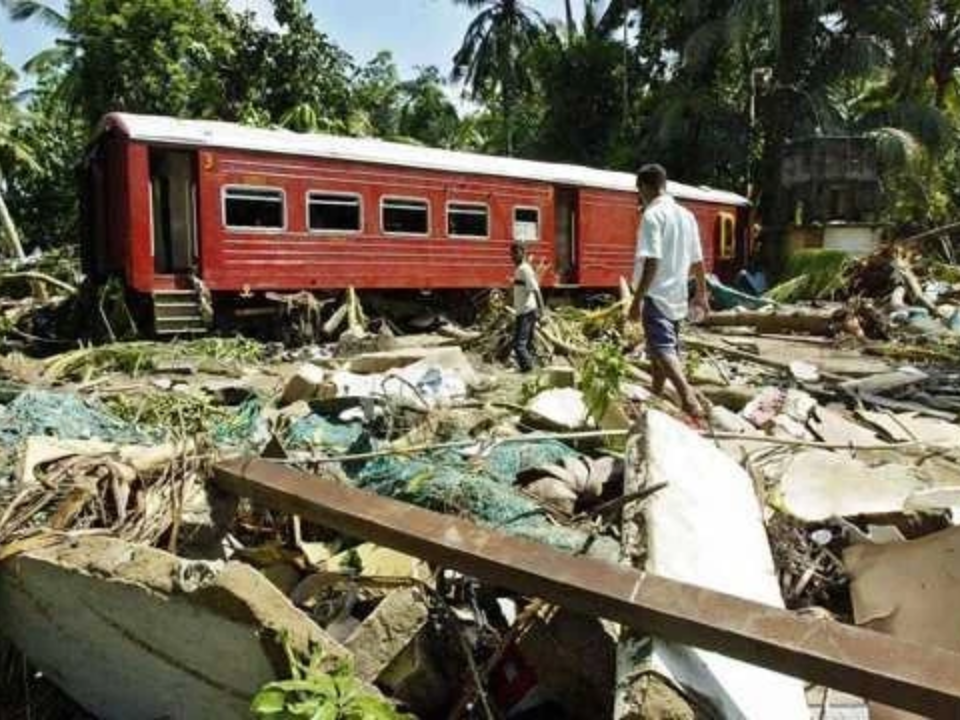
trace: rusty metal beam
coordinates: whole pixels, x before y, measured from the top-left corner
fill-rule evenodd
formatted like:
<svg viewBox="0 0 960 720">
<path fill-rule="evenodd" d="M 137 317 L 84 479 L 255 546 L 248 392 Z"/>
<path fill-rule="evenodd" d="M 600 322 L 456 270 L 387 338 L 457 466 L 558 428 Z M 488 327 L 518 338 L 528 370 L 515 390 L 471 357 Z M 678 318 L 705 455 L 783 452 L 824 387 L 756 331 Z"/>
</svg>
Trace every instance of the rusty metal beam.
<svg viewBox="0 0 960 720">
<path fill-rule="evenodd" d="M 283 512 L 290 513 L 353 537 L 372 541 L 474 576 L 493 585 L 540 598 L 578 612 L 596 615 L 687 645 L 692 645 L 933 718 L 960 718 L 960 654 L 917 644 L 823 619 L 804 616 L 721 593 L 583 557 L 573 557 L 543 545 L 502 535 L 471 523 L 370 494 L 262 460 L 223 462 L 215 468 L 215 480 L 223 489 Z"/>
</svg>

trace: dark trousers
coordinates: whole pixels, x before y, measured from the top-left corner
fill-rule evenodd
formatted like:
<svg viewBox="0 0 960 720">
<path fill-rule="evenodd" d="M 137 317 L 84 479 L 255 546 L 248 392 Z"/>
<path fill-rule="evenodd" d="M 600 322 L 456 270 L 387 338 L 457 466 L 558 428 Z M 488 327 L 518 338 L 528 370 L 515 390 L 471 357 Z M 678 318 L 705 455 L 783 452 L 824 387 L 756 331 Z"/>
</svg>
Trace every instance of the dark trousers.
<svg viewBox="0 0 960 720">
<path fill-rule="evenodd" d="M 518 365 L 523 372 L 531 371 L 535 365 L 535 358 L 533 352 L 533 341 L 538 315 L 535 310 L 517 315 L 515 326 L 513 348 Z"/>
</svg>

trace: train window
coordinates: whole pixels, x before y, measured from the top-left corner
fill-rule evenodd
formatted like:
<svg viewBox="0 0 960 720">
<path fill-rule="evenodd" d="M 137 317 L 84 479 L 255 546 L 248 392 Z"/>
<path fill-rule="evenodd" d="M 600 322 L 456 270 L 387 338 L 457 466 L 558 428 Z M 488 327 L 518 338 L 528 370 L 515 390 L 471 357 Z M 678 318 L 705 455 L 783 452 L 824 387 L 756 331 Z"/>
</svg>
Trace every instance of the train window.
<svg viewBox="0 0 960 720">
<path fill-rule="evenodd" d="M 285 195 L 283 190 L 239 186 L 225 188 L 223 196 L 223 214 L 225 227 L 232 229 L 257 230 L 276 230 L 285 228 Z"/>
<path fill-rule="evenodd" d="M 530 208 L 516 207 L 514 211 L 513 238 L 514 242 L 534 242 L 540 240 L 540 216 L 539 209 L 535 208 Z"/>
<path fill-rule="evenodd" d="M 398 198 L 384 198 L 381 202 L 381 226 L 384 234 L 409 235 L 427 235 L 429 231 L 429 204 L 426 200 Z"/>
<path fill-rule="evenodd" d="M 483 204 L 451 202 L 447 206 L 447 232 L 450 237 L 461 238 L 489 238 L 489 208 Z"/>
<path fill-rule="evenodd" d="M 361 199 L 359 195 L 313 192 L 309 192 L 308 197 L 308 229 L 313 232 L 359 232 L 362 228 L 362 210 Z"/>
<path fill-rule="evenodd" d="M 718 217 L 719 226 L 720 230 L 719 235 L 719 258 L 723 260 L 729 260 L 735 258 L 736 254 L 736 220 L 735 216 L 729 213 L 720 213 Z"/>
</svg>

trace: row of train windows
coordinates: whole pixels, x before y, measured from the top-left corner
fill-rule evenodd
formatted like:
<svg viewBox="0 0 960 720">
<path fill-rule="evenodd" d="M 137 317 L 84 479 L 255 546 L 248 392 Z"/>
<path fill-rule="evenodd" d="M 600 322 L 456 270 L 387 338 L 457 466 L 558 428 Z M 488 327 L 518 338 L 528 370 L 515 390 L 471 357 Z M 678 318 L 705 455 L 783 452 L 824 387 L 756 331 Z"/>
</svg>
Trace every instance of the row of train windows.
<svg viewBox="0 0 960 720">
<path fill-rule="evenodd" d="M 223 210 L 224 224 L 230 230 L 282 230 L 286 228 L 285 191 L 275 189 L 244 187 L 226 187 L 223 196 Z M 335 193 L 310 192 L 306 195 L 308 228 L 311 232 L 358 233 L 363 229 L 363 216 L 361 199 L 358 195 Z M 430 205 L 427 200 L 412 198 L 386 198 L 381 198 L 380 209 L 381 230 L 386 234 L 426 236 L 430 231 Z M 447 234 L 452 237 L 465 238 L 490 238 L 489 206 L 480 203 L 450 202 L 447 206 Z M 518 207 L 514 211 L 514 240 L 533 241 L 539 239 L 539 209 Z"/>
</svg>

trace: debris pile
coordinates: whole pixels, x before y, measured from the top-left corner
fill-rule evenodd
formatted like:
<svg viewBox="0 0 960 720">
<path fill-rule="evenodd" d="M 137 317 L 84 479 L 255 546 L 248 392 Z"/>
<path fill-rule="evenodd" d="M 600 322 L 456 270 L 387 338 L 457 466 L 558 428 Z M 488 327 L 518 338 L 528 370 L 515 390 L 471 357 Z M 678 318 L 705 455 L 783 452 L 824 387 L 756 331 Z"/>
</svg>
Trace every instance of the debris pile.
<svg viewBox="0 0 960 720">
<path fill-rule="evenodd" d="M 297 341 L 347 329 L 339 344 L 292 349 L 235 338 L 163 343 L 137 341 L 71 349 L 43 360 L 8 354 L 0 368 L 0 613 L 14 618 L 7 638 L 81 706 L 100 717 L 270 717 L 309 711 L 334 717 L 519 717 L 526 712 L 556 718 L 678 716 L 802 717 L 809 713 L 803 686 L 780 672 L 866 689 L 842 665 L 793 667 L 795 649 L 750 626 L 749 642 L 724 646 L 727 619 L 739 612 L 772 613 L 770 623 L 822 623 L 813 635 L 846 648 L 851 624 L 869 624 L 899 639 L 930 641 L 923 622 L 877 623 L 878 570 L 887 553 L 927 549 L 937 566 L 960 511 L 960 375 L 940 349 L 909 357 L 875 338 L 875 328 L 903 338 L 890 303 L 897 298 L 896 280 L 882 279 L 880 255 L 843 268 L 860 301 L 785 305 L 724 311 L 686 334 L 687 368 L 710 416 L 704 425 L 691 424 L 670 395 L 654 397 L 636 327 L 625 316 L 630 293 L 590 308 L 554 307 L 539 326 L 540 371 L 524 376 L 504 367 L 513 317 L 495 295 L 474 329 L 437 320 L 433 334 L 406 336 L 390 331 L 390 342 L 359 343 L 370 324 L 355 292 L 336 310 L 295 298 L 275 298 L 297 322 Z M 652 615 L 655 641 L 618 614 L 638 607 Z M 937 286 L 936 316 L 944 318 L 955 289 Z M 917 599 L 905 590 L 896 600 L 911 619 Z M 886 258 L 904 279 L 901 255 Z M 949 323 L 938 320 L 937 337 L 949 337 Z M 879 700 L 898 700 L 881 686 Z"/>
</svg>

